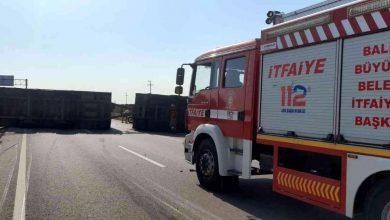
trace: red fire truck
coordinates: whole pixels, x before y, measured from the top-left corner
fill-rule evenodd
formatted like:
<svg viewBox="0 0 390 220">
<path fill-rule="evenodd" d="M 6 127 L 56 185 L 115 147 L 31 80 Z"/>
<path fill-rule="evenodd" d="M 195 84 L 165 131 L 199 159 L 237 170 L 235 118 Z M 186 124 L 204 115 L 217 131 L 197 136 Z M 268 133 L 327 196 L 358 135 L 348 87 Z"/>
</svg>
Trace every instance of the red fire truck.
<svg viewBox="0 0 390 220">
<path fill-rule="evenodd" d="M 261 38 L 242 43 L 213 50 L 200 56 L 190 65 L 193 69 L 189 95 L 187 125 L 190 132 L 186 137 L 184 147 L 185 159 L 195 165 L 200 185 L 215 190 L 225 183 L 237 183 L 238 177 L 250 179 L 252 175 L 273 174 L 273 191 L 351 217 L 362 212 L 367 219 L 390 219 L 390 10 L 390 0 L 362 1 L 358 0 L 298 16 L 261 31 Z M 182 93 L 184 71 L 183 66 L 178 69 L 176 93 Z M 270 12 L 270 17 L 280 13 Z"/>
</svg>

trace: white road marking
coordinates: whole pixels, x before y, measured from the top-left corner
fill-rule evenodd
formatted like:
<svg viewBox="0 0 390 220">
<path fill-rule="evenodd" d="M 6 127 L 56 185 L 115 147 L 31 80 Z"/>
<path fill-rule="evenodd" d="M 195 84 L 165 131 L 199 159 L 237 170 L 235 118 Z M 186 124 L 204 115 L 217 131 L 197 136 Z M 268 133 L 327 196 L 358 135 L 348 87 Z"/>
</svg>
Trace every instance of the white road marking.
<svg viewBox="0 0 390 220">
<path fill-rule="evenodd" d="M 146 157 L 140 154 L 126 148 L 121 146 L 117 146 L 120 148 L 128 152 L 133 154 L 134 155 L 139 157 L 149 162 L 162 168 L 165 168 L 166 166 L 157 162 Z"/>
<path fill-rule="evenodd" d="M 31 171 L 32 159 L 32 150 L 30 146 L 30 152 L 29 150 L 30 154 L 30 157 L 29 164 L 27 172 L 27 178 L 26 185 L 27 183 L 26 190 L 26 195 L 28 194 L 29 186 L 30 175 Z"/>
<path fill-rule="evenodd" d="M 5 189 L 2 196 L 0 203 L 0 213 L 1 213 L 4 203 L 8 193 L 10 184 L 13 177 L 13 175 L 17 162 L 18 153 L 16 149 L 15 153 L 16 151 L 15 159 L 13 163 L 12 169 L 11 170 L 8 176 L 8 179 L 6 184 Z"/>
<path fill-rule="evenodd" d="M 16 190 L 15 201 L 13 215 L 13 220 L 24 220 L 25 218 L 25 210 L 26 188 L 26 142 L 27 136 L 26 132 L 24 132 L 22 140 L 22 144 L 20 152 L 19 165 Z"/>
</svg>

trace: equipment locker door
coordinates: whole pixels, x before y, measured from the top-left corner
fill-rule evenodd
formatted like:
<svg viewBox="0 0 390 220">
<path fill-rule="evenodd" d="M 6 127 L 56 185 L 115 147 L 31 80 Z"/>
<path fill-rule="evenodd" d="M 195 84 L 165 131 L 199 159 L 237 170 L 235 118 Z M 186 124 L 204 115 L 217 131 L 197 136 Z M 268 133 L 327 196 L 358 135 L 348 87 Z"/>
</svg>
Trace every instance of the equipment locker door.
<svg viewBox="0 0 390 220">
<path fill-rule="evenodd" d="M 384 32 L 345 40 L 344 45 L 343 69 L 342 78 L 342 90 L 340 124 L 340 134 L 348 141 L 355 142 L 359 142 L 371 144 L 390 145 L 390 31 Z"/>
<path fill-rule="evenodd" d="M 331 42 L 312 46 L 268 54 L 263 56 L 262 84 L 261 99 L 261 112 L 260 123 L 262 132 L 269 133 L 287 135 L 295 135 L 303 137 L 316 138 L 324 138 L 335 134 L 335 107 L 336 79 L 337 75 L 336 62 L 338 58 L 337 47 L 337 42 Z"/>
</svg>

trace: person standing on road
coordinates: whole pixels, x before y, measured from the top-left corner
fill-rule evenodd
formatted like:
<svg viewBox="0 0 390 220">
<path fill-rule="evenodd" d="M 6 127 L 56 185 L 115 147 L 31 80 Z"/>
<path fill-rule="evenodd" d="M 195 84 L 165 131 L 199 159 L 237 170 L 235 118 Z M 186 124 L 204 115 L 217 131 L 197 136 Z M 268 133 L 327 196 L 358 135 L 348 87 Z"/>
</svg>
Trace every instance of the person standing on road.
<svg viewBox="0 0 390 220">
<path fill-rule="evenodd" d="M 126 124 L 127 122 L 128 124 L 128 117 L 130 116 L 130 112 L 128 109 L 122 112 L 122 118 L 121 122 L 123 123 L 124 120 Z"/>
</svg>

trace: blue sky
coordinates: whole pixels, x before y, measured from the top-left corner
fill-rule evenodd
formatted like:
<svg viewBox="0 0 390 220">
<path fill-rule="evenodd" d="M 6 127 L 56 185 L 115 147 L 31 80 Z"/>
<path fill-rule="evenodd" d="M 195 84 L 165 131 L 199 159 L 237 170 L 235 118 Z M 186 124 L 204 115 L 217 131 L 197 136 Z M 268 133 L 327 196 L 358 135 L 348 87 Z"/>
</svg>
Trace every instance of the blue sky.
<svg viewBox="0 0 390 220">
<path fill-rule="evenodd" d="M 16 0 L 10 1 L 0 0 L 0 75 L 14 75 L 18 78 L 29 78 L 30 88 L 104 91 L 113 92 L 113 102 L 125 103 L 125 92 L 129 94 L 128 102 L 133 103 L 135 92 L 148 93 L 147 81 L 152 79 L 152 93 L 172 94 L 174 90 L 176 69 L 181 63 L 193 61 L 200 54 L 216 47 L 237 43 L 260 36 L 260 30 L 265 27 L 266 12 L 272 9 L 288 12 L 321 2 L 317 0 L 275 1 L 253 0 L 234 1 L 230 0 L 206 0 L 190 1 L 168 0 L 164 1 L 150 0 L 141 1 L 125 0 L 32 0 L 28 1 Z M 190 74 L 186 72 L 185 92 L 187 93 Z"/>
</svg>

